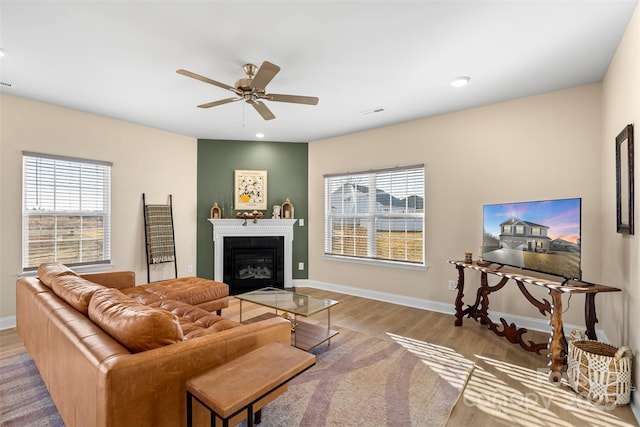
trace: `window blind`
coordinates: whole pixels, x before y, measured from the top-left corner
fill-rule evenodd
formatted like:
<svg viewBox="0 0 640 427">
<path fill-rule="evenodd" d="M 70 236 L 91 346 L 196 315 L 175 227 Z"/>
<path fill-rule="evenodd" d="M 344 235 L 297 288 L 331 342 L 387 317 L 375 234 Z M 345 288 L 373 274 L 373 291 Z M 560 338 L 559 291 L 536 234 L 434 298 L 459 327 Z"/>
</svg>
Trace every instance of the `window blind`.
<svg viewBox="0 0 640 427">
<path fill-rule="evenodd" d="M 325 255 L 386 261 L 424 265 L 424 165 L 419 165 L 350 173 L 325 175 L 325 217 L 324 248 Z"/>
<path fill-rule="evenodd" d="M 23 271 L 36 269 L 39 264 L 47 262 L 59 262 L 69 265 L 93 264 L 110 262 L 110 197 L 111 163 L 29 152 L 23 152 L 23 216 L 22 263 Z"/>
</svg>

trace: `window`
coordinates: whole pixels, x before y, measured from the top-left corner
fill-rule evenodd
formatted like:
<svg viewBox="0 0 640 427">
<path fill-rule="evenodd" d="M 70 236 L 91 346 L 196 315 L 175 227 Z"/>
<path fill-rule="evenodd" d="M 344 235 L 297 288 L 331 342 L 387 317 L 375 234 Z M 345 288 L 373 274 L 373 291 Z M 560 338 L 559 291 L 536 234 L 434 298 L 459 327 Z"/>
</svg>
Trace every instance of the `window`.
<svg viewBox="0 0 640 427">
<path fill-rule="evenodd" d="M 47 262 L 59 262 L 69 265 L 76 265 L 106 263 L 110 263 L 110 179 L 111 163 L 27 152 L 23 152 L 23 223 L 22 266 L 24 271 L 37 269 L 39 264 Z"/>
<path fill-rule="evenodd" d="M 356 173 L 325 175 L 325 255 L 424 265 L 424 165 L 413 166 Z"/>
</svg>

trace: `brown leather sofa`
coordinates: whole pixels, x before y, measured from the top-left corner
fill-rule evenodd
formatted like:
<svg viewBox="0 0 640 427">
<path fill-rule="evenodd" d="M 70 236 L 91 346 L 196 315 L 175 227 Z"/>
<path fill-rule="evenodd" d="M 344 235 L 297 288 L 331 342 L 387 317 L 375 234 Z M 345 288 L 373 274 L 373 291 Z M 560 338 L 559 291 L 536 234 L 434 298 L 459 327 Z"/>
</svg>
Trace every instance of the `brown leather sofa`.
<svg viewBox="0 0 640 427">
<path fill-rule="evenodd" d="M 288 344 L 290 340 L 290 322 L 278 317 L 244 325 L 221 317 L 210 312 L 226 302 L 214 302 L 221 295 L 210 286 L 218 282 L 188 279 L 182 287 L 171 281 L 136 286 L 133 272 L 113 272 L 80 276 L 58 264 L 47 264 L 38 269 L 39 278 L 25 277 L 17 281 L 17 331 L 35 362 L 57 408 L 67 427 L 78 426 L 186 426 L 186 401 L 185 380 L 273 341 L 279 341 Z M 195 421 L 208 426 L 207 416 L 196 414 Z"/>
</svg>

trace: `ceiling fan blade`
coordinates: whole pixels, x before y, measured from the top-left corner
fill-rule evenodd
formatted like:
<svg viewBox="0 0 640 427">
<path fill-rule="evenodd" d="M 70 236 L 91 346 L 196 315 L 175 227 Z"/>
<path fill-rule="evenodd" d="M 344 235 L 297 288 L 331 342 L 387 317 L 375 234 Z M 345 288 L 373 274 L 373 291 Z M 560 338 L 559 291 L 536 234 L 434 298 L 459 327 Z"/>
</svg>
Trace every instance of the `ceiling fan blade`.
<svg viewBox="0 0 640 427">
<path fill-rule="evenodd" d="M 256 73 L 251 84 L 252 89 L 258 88 L 259 89 L 264 89 L 267 85 L 275 76 L 280 70 L 280 67 L 274 64 L 267 61 L 264 61 Z"/>
<path fill-rule="evenodd" d="M 176 71 L 179 74 L 199 80 L 203 82 L 211 84 L 217 86 L 221 88 L 230 90 L 237 93 L 237 89 L 231 86 L 225 84 L 206 77 L 200 75 L 183 69 L 180 69 Z"/>
<path fill-rule="evenodd" d="M 234 98 L 229 98 L 216 101 L 198 105 L 199 108 L 209 108 L 241 100 L 243 98 L 239 98 L 233 97 Z"/>
<path fill-rule="evenodd" d="M 249 102 L 263 118 L 265 120 L 270 120 L 275 119 L 275 116 L 263 102 L 259 101 L 251 101 Z"/>
<path fill-rule="evenodd" d="M 265 99 L 272 101 L 294 103 L 312 105 L 318 105 L 319 97 L 299 96 L 295 95 L 275 94 L 266 94 L 259 97 Z"/>
</svg>

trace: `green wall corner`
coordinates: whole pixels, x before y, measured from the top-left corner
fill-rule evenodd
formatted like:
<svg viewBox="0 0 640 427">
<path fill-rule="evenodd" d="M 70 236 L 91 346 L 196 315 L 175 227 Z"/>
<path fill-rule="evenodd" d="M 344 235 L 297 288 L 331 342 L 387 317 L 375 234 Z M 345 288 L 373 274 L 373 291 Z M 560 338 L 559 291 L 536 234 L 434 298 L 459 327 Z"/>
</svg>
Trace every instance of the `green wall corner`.
<svg viewBox="0 0 640 427">
<path fill-rule="evenodd" d="M 236 211 L 231 210 L 234 186 L 234 170 L 267 170 L 267 210 L 263 212 L 265 218 L 271 218 L 273 205 L 283 203 L 288 197 L 294 207 L 295 218 L 305 220 L 305 225 L 301 228 L 298 221 L 294 227 L 292 279 L 308 279 L 308 230 L 307 226 L 308 210 L 308 143 L 292 143 L 256 141 L 232 141 L 199 139 L 198 143 L 197 164 L 197 269 L 196 273 L 198 277 L 213 279 L 214 275 L 213 261 L 214 255 L 211 224 L 208 220 L 211 208 L 216 201 L 224 209 L 223 218 L 236 218 Z M 297 270 L 300 262 L 304 262 L 305 270 Z"/>
</svg>

